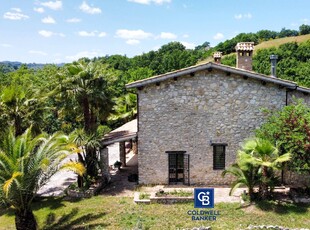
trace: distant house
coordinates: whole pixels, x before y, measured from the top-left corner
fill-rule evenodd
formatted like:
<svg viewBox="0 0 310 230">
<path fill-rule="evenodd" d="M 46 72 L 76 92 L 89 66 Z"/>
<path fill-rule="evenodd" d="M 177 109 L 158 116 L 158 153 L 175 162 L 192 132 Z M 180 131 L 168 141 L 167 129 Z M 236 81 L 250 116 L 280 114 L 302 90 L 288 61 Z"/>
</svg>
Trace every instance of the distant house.
<svg viewBox="0 0 310 230">
<path fill-rule="evenodd" d="M 298 86 L 295 82 L 288 81 L 280 79 L 275 76 L 275 66 L 272 67 L 274 77 L 252 72 L 252 56 L 254 47 L 254 43 L 238 43 L 236 47 L 237 55 L 237 67 L 235 68 L 220 64 L 221 54 L 217 52 L 214 57 L 216 61 L 198 65 L 127 84 L 126 88 L 136 88 L 138 96 L 138 147 L 139 183 L 146 184 L 203 184 L 218 185 L 231 183 L 232 177 L 221 177 L 222 170 L 235 162 L 237 150 L 245 139 L 253 136 L 254 130 L 260 126 L 266 118 L 261 109 L 266 108 L 272 110 L 278 110 L 291 102 L 293 96 L 305 99 L 305 102 L 310 104 L 310 89 Z M 285 177 L 288 183 L 300 181 L 301 177 L 288 173 Z"/>
</svg>

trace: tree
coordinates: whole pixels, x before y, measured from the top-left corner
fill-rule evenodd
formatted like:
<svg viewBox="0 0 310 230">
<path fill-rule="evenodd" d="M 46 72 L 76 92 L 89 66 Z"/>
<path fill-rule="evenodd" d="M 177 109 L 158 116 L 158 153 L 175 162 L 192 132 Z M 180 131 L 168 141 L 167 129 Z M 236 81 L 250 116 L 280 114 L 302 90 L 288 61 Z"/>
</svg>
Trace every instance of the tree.
<svg viewBox="0 0 310 230">
<path fill-rule="evenodd" d="M 107 118 L 112 108 L 113 104 L 112 100 L 113 92 L 110 87 L 111 79 L 108 79 L 107 76 L 102 75 L 103 71 L 101 67 L 98 63 L 88 62 L 84 60 L 80 60 L 79 62 L 75 62 L 66 66 L 62 74 L 66 76 L 63 81 L 58 87 L 56 91 L 62 94 L 66 98 L 70 97 L 74 99 L 79 107 L 80 108 L 76 108 L 81 114 L 83 118 L 83 126 L 87 134 L 96 131 L 98 125 Z"/>
<path fill-rule="evenodd" d="M 278 148 L 274 146 L 271 142 L 265 139 L 256 138 L 254 139 L 250 139 L 245 142 L 242 148 L 238 153 L 239 157 L 239 161 L 241 162 L 241 165 L 248 164 L 254 167 L 259 167 L 261 171 L 262 178 L 260 184 L 260 195 L 262 199 L 266 199 L 268 195 L 268 183 L 271 178 L 270 178 L 268 170 L 279 169 L 282 167 L 282 163 L 289 161 L 291 157 L 291 153 L 285 153 L 280 156 Z"/>
<path fill-rule="evenodd" d="M 296 172 L 310 174 L 310 108 L 303 103 L 302 100 L 295 100 L 294 103 L 284 107 L 281 111 L 266 111 L 270 114 L 265 123 L 256 131 L 256 136 L 268 139 L 272 143 L 278 145 L 281 155 L 289 151 L 292 155 L 292 160 L 288 164 L 289 169 Z"/>
<path fill-rule="evenodd" d="M 87 135 L 91 136 L 96 133 L 98 125 L 102 122 L 106 120 L 109 115 L 113 105 L 112 99 L 113 95 L 113 91 L 110 85 L 112 77 L 104 75 L 105 67 L 99 63 L 89 62 L 83 59 L 78 62 L 66 65 L 64 74 L 66 77 L 56 90 L 56 92 L 63 94 L 64 98 L 69 98 L 69 102 L 75 101 L 76 105 L 77 116 L 82 117 L 84 130 Z M 99 174 L 96 166 L 98 160 L 96 148 L 89 146 L 86 150 L 86 163 L 87 175 L 94 178 Z M 70 111 L 73 110 L 72 106 L 66 108 Z"/>
<path fill-rule="evenodd" d="M 115 99 L 115 104 L 113 108 L 113 112 L 110 117 L 109 119 L 112 120 L 117 121 L 115 120 L 120 120 L 123 122 L 121 123 L 127 122 L 134 119 L 136 117 L 137 113 L 137 95 L 132 93 L 127 93 L 126 95 L 116 98 Z"/>
<path fill-rule="evenodd" d="M 56 133 L 50 136 L 45 134 L 41 134 L 35 137 L 31 136 L 31 129 L 28 129 L 21 135 L 16 138 L 12 130 L 8 131 L 0 144 L 0 200 L 6 204 L 14 207 L 15 213 L 15 221 L 16 229 L 21 230 L 32 230 L 37 229 L 37 224 L 31 206 L 33 200 L 38 190 L 49 180 L 51 176 L 61 168 L 73 170 L 80 175 L 84 174 L 85 169 L 82 164 L 75 162 L 69 162 L 60 166 L 62 160 L 75 149 L 68 141 L 68 137 L 60 133 Z"/>
<path fill-rule="evenodd" d="M 310 34 L 310 25 L 308 25 L 302 24 L 299 28 L 299 34 L 302 35 Z"/>
<path fill-rule="evenodd" d="M 231 188 L 229 195 L 231 196 L 235 190 L 237 188 L 244 185 L 248 188 L 249 196 L 251 201 L 254 200 L 254 187 L 259 184 L 260 175 L 258 171 L 259 167 L 255 167 L 251 164 L 245 163 L 243 164 L 239 157 L 237 159 L 237 163 L 234 164 L 230 166 L 225 170 L 224 170 L 222 174 L 223 178 L 226 174 L 230 174 L 236 177 L 235 181 L 232 183 Z"/>
<path fill-rule="evenodd" d="M 35 128 L 32 130 L 39 133 L 40 128 L 40 124 L 41 119 L 39 119 L 41 111 L 38 101 L 36 97 L 30 89 L 26 89 L 19 85 L 14 84 L 5 88 L 2 92 L 0 102 L 1 119 L 3 124 L 7 125 L 14 126 L 16 136 L 21 135 L 25 130 L 25 129 L 31 125 Z"/>
<path fill-rule="evenodd" d="M 299 31 L 287 29 L 285 27 L 283 28 L 282 28 L 278 35 L 279 38 L 290 37 L 294 36 L 298 36 L 299 33 L 297 32 Z"/>
</svg>

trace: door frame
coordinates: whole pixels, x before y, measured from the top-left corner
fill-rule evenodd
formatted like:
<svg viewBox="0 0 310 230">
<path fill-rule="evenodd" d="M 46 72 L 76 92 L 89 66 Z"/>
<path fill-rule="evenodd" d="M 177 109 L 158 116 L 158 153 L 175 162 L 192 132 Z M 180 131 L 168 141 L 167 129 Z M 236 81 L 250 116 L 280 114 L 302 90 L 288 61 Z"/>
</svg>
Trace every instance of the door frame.
<svg viewBox="0 0 310 230">
<path fill-rule="evenodd" d="M 176 164 L 178 161 L 177 159 L 179 155 L 182 155 L 183 157 L 183 179 L 182 183 L 185 185 L 189 185 L 190 184 L 189 179 L 189 155 L 185 153 L 187 152 L 185 151 L 166 151 L 168 158 L 168 184 L 181 183 L 179 182 L 171 182 L 170 179 L 170 159 L 170 155 L 175 154 L 173 155 L 177 155 L 176 160 Z M 177 173 L 178 175 L 177 169 L 179 168 L 176 168 L 175 176 L 177 180 L 178 177 Z"/>
</svg>

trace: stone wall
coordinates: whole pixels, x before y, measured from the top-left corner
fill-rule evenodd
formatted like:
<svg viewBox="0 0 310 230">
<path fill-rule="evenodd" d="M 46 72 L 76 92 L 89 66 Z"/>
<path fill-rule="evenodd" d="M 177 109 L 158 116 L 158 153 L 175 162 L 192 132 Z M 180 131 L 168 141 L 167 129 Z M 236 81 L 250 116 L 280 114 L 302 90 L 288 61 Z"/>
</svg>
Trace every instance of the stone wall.
<svg viewBox="0 0 310 230">
<path fill-rule="evenodd" d="M 190 156 L 190 183 L 215 185 L 230 184 L 232 177 L 221 178 L 222 170 L 213 170 L 213 148 L 210 142 L 224 142 L 228 144 L 226 148 L 226 167 L 234 163 L 237 151 L 244 139 L 249 138 L 265 119 L 265 115 L 261 110 L 262 108 L 279 109 L 286 104 L 286 89 L 270 83 L 264 84 L 260 81 L 232 74 L 228 76 L 223 72 L 214 69 L 210 72 L 206 71 L 197 72 L 194 76 L 185 76 L 161 82 L 160 85 L 149 85 L 138 91 L 139 95 L 139 125 L 138 138 L 139 182 L 145 184 L 168 184 L 168 156 L 166 151 L 186 151 Z"/>
<path fill-rule="evenodd" d="M 288 103 L 289 103 L 293 102 L 294 98 L 297 99 L 295 98 L 299 99 L 299 98 L 304 100 L 304 103 L 308 105 L 309 107 L 310 105 L 310 97 L 309 95 L 299 91 L 295 90 L 293 91 L 289 91 L 288 94 Z"/>
</svg>

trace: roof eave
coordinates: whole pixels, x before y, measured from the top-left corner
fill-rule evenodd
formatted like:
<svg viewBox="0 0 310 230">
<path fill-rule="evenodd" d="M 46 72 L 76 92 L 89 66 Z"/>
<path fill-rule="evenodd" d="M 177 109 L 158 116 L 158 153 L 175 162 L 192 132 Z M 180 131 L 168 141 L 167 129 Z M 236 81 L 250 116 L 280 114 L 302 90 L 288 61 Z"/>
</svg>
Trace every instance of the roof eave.
<svg viewBox="0 0 310 230">
<path fill-rule="evenodd" d="M 213 68 L 232 73 L 244 76 L 251 77 L 251 78 L 267 82 L 271 82 L 291 89 L 296 89 L 297 85 L 295 82 L 292 82 L 272 77 L 265 76 L 261 74 L 257 74 L 257 73 L 235 68 L 232 67 L 219 64 L 215 64 L 215 63 L 210 62 L 205 64 L 204 64 L 187 68 L 182 70 L 165 74 L 142 80 L 127 84 L 125 88 L 135 88 L 142 87 L 149 84 L 156 83 L 167 80 L 172 78 L 181 76 L 193 73 L 198 71 L 205 70 L 209 68 Z"/>
<path fill-rule="evenodd" d="M 234 73 L 240 75 L 251 77 L 251 78 L 267 82 L 271 82 L 276 84 L 281 85 L 285 87 L 294 89 L 298 86 L 297 85 L 296 83 L 287 81 L 273 77 L 269 77 L 258 74 L 254 72 L 247 71 L 241 70 L 235 68 L 222 65 L 216 65 L 216 68 L 227 72 Z"/>
<path fill-rule="evenodd" d="M 204 70 L 211 67 L 211 63 L 209 61 L 209 63 L 197 66 L 190 67 L 183 70 L 169 73 L 161 75 L 156 76 L 151 78 L 139 81 L 134 82 L 132 83 L 126 84 L 126 88 L 134 88 L 141 87 L 146 85 L 163 81 L 176 77 L 177 77 L 189 74 L 202 70 Z"/>
<path fill-rule="evenodd" d="M 310 89 L 309 88 L 301 87 L 298 86 L 296 89 L 297 91 L 301 91 L 301 92 L 306 94 L 310 94 Z"/>
</svg>

